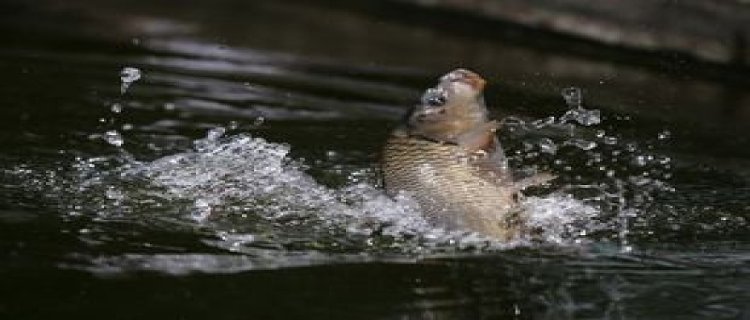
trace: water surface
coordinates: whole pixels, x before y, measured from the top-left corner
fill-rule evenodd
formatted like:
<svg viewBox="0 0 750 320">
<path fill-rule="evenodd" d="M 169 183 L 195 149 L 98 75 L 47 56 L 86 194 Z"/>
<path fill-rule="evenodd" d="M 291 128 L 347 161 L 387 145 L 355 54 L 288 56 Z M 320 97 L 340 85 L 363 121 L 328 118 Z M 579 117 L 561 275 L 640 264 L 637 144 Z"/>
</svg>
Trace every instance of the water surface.
<svg viewBox="0 0 750 320">
<path fill-rule="evenodd" d="M 66 4 L 3 3 L 2 29 L 8 38 L 0 50 L 3 79 L 0 85 L 0 233 L 2 237 L 0 313 L 8 318 L 46 318 L 59 315 L 125 318 L 350 318 L 685 319 L 741 319 L 750 315 L 750 263 L 748 229 L 750 191 L 749 100 L 741 82 L 701 78 L 685 70 L 662 71 L 572 55 L 565 50 L 543 50 L 517 42 L 453 32 L 373 16 L 344 8 L 288 2 L 219 3 L 161 4 L 74 1 Z M 379 187 L 378 152 L 390 128 L 437 76 L 459 66 L 472 67 L 491 81 L 486 94 L 494 116 L 504 121 L 501 140 L 518 171 L 550 170 L 561 177 L 551 186 L 535 190 L 526 200 L 534 224 L 546 230 L 538 240 L 521 239 L 505 245 L 468 232 L 442 230 L 428 225 L 408 198 L 389 199 Z"/>
</svg>

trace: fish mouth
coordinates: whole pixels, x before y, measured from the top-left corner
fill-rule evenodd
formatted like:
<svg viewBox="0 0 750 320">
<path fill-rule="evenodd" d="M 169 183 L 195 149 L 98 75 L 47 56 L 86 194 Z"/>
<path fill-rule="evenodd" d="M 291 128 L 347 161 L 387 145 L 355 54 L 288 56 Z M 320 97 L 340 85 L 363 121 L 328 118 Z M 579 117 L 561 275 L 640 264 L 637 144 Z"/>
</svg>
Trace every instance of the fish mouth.
<svg viewBox="0 0 750 320">
<path fill-rule="evenodd" d="M 481 92 L 484 88 L 486 84 L 486 80 L 476 73 L 467 69 L 459 68 L 448 73 L 441 78 L 441 82 L 457 83 L 461 83 L 465 84 L 469 86 L 476 91 Z"/>
</svg>

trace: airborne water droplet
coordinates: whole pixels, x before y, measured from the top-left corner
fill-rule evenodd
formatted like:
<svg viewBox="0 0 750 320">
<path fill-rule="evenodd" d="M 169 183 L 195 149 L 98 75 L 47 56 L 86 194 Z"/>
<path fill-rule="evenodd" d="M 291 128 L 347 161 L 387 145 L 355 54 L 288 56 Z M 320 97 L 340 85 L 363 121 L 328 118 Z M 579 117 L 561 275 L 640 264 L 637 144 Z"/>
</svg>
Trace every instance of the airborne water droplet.
<svg viewBox="0 0 750 320">
<path fill-rule="evenodd" d="M 111 111 L 114 113 L 121 113 L 123 108 L 122 109 L 122 105 L 119 103 L 113 103 L 111 107 Z"/>
<path fill-rule="evenodd" d="M 658 139 L 661 140 L 665 140 L 670 138 L 671 136 L 671 131 L 667 129 L 666 129 L 658 134 Z"/>
<path fill-rule="evenodd" d="M 133 83 L 141 78 L 141 72 L 139 69 L 132 67 L 125 67 L 120 71 L 121 87 L 121 94 L 125 94 L 129 87 Z"/>
<path fill-rule="evenodd" d="M 609 136 L 605 136 L 603 139 L 604 144 L 613 145 L 617 144 L 618 140 L 616 137 Z"/>
<path fill-rule="evenodd" d="M 257 117 L 253 122 L 253 126 L 260 126 L 264 124 L 265 120 L 265 118 L 261 116 L 259 117 Z"/>
<path fill-rule="evenodd" d="M 596 109 L 591 110 L 587 110 L 581 109 L 576 120 L 576 121 L 585 126 L 589 126 L 599 124 L 601 121 L 601 117 L 600 110 Z"/>
<path fill-rule="evenodd" d="M 576 108 L 580 108 L 582 105 L 582 98 L 581 89 L 576 87 L 571 87 L 562 89 L 561 94 L 565 100 L 565 101 L 569 108 L 573 109 Z"/>
<path fill-rule="evenodd" d="M 103 136 L 103 139 L 110 144 L 117 147 L 121 147 L 124 143 L 124 140 L 120 133 L 114 130 L 110 130 L 110 131 L 105 132 Z"/>
</svg>

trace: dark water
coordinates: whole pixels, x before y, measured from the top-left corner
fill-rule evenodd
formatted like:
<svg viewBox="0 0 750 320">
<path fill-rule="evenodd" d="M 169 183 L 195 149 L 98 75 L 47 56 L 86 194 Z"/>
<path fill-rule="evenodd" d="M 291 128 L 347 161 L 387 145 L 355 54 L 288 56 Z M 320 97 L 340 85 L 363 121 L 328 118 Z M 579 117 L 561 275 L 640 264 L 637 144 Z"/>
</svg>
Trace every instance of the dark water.
<svg viewBox="0 0 750 320">
<path fill-rule="evenodd" d="M 750 318 L 750 101 L 747 78 L 705 78 L 679 63 L 662 69 L 614 62 L 617 57 L 577 56 L 564 48 L 553 50 L 498 29 L 496 37 L 384 17 L 356 8 L 276 1 L 157 3 L 73 1 L 64 4 L 42 1 L 1 3 L 0 92 L 0 314 L 3 319 L 66 317 L 107 318 L 329 319 L 735 319 Z M 541 241 L 500 244 L 470 233 L 445 231 L 428 226 L 408 199 L 389 199 L 378 189 L 377 152 L 391 126 L 437 76 L 459 66 L 474 68 L 491 82 L 486 95 L 496 117 L 506 119 L 501 137 L 515 167 L 556 172 L 560 177 L 554 185 L 536 191 L 526 200 L 534 223 L 545 228 Z M 559 93 L 569 87 L 582 88 L 583 105 L 567 104 Z M 122 92 L 121 70 L 135 67 L 141 75 Z"/>
</svg>

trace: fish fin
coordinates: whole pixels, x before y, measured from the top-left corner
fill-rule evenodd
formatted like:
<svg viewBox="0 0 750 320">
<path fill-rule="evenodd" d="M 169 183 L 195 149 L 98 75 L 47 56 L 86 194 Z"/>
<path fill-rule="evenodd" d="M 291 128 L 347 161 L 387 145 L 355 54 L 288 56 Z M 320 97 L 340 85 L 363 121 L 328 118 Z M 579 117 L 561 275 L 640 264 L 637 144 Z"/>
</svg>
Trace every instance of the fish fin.
<svg viewBox="0 0 750 320">
<path fill-rule="evenodd" d="M 493 120 L 483 124 L 461 135 L 456 138 L 456 144 L 476 156 L 472 162 L 484 171 L 488 173 L 487 179 L 493 183 L 512 184 L 512 174 L 507 162 L 504 152 L 495 134 L 495 132 L 499 126 L 498 122 Z"/>
<path fill-rule="evenodd" d="M 553 180 L 557 178 L 557 176 L 547 172 L 543 172 L 534 175 L 530 177 L 525 178 L 518 181 L 514 182 L 515 187 L 518 191 L 522 191 L 527 188 L 532 186 L 543 185 L 548 183 Z"/>
</svg>

